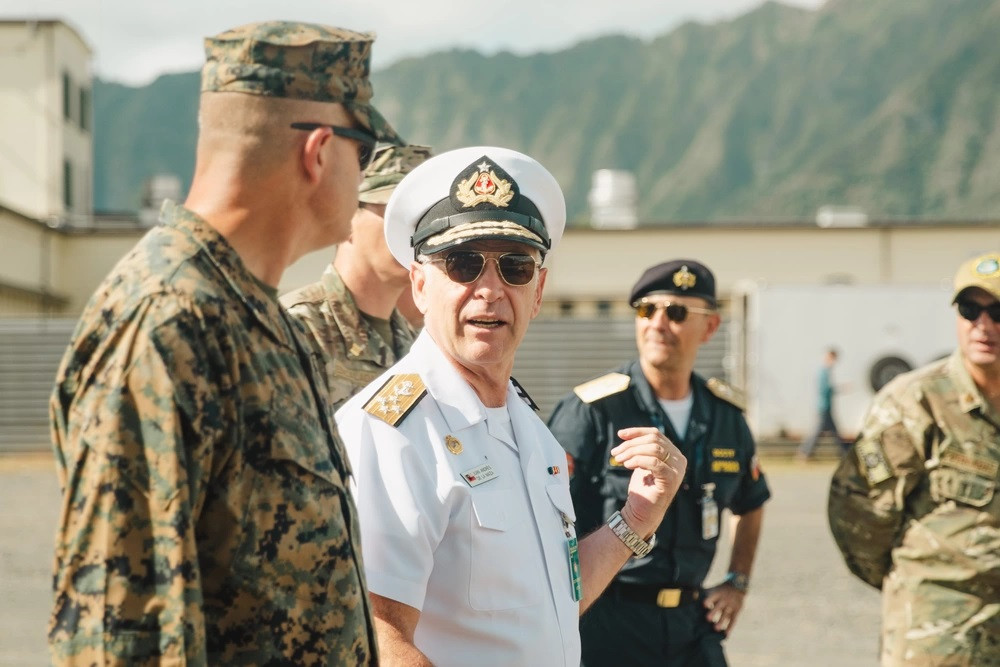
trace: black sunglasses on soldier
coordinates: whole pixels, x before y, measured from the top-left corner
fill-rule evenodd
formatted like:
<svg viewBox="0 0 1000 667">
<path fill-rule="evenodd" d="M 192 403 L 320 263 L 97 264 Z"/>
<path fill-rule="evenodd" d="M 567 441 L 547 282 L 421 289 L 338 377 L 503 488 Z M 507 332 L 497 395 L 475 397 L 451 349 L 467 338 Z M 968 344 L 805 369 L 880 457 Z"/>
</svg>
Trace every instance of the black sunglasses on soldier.
<svg viewBox="0 0 1000 667">
<path fill-rule="evenodd" d="M 358 145 L 358 155 L 360 168 L 363 172 L 370 164 L 373 158 L 377 142 L 376 137 L 365 131 L 357 129 L 321 123 L 307 122 L 294 122 L 289 126 L 293 129 L 310 131 L 321 128 L 329 128 L 337 136 L 355 141 Z"/>
<path fill-rule="evenodd" d="M 445 272 L 452 281 L 462 284 L 468 284 L 476 281 L 482 274 L 488 259 L 496 262 L 502 280 L 510 286 L 522 286 L 528 284 L 533 278 L 540 263 L 531 256 L 523 253 L 504 253 L 497 256 L 489 256 L 479 251 L 453 251 L 443 258 L 426 259 L 426 263 L 443 263 L 445 267 Z"/>
<path fill-rule="evenodd" d="M 1000 301 L 995 301 L 987 306 L 973 301 L 965 300 L 959 300 L 956 305 L 959 315 L 965 319 L 972 322 L 976 321 L 983 312 L 986 312 L 988 316 L 995 324 L 1000 322 Z"/>
<path fill-rule="evenodd" d="M 637 316 L 644 319 L 651 319 L 657 310 L 663 310 L 670 321 L 680 323 L 685 321 L 689 313 L 712 314 L 716 311 L 711 309 L 696 307 L 667 301 L 658 303 L 648 302 L 641 302 L 633 306 L 636 311 Z"/>
</svg>

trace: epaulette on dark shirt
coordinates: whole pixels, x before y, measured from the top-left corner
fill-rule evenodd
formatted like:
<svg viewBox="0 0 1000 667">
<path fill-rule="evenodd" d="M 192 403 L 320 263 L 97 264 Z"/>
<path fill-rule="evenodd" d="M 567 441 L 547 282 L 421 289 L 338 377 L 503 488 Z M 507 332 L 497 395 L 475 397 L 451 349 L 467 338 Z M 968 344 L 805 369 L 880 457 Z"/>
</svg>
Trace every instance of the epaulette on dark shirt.
<svg viewBox="0 0 1000 667">
<path fill-rule="evenodd" d="M 745 397 L 741 391 L 721 380 L 713 377 L 707 380 L 706 385 L 713 395 L 733 405 L 742 411 L 745 411 L 746 407 Z"/>
<path fill-rule="evenodd" d="M 621 373 L 613 372 L 581 384 L 576 386 L 573 391 L 583 402 L 588 404 L 611 395 L 618 393 L 627 389 L 630 383 L 630 376 Z"/>
</svg>

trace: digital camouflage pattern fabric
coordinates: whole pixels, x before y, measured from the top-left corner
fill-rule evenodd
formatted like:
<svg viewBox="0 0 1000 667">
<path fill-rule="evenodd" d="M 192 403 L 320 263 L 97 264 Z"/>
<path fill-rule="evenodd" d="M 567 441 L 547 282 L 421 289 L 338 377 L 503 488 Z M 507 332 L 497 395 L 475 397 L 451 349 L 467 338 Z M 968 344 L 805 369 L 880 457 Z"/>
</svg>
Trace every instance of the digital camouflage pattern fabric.
<svg viewBox="0 0 1000 667">
<path fill-rule="evenodd" d="M 883 590 L 882 665 L 931 665 L 970 666 L 1000 665 L 1000 473 L 1000 415 L 986 402 L 964 367 L 959 351 L 949 358 L 895 378 L 876 396 L 857 443 L 840 465 L 833 478 L 828 507 L 831 530 L 850 570 L 864 581 Z"/>
<path fill-rule="evenodd" d="M 287 294 L 280 300 L 291 315 L 305 326 L 323 356 L 330 389 L 331 415 L 351 397 L 394 364 L 410 350 L 415 334 L 401 313 L 394 309 L 390 321 L 392 340 L 387 342 L 369 323 L 358 309 L 353 297 L 332 265 L 326 269 L 320 281 Z"/>
<path fill-rule="evenodd" d="M 356 508 L 348 491 L 349 461 L 324 409 L 329 399 L 320 367 L 297 324 L 285 319 L 275 292 L 252 277 L 227 242 L 194 213 L 167 203 L 160 226 L 151 230 L 102 283 L 84 312 L 59 371 L 51 406 L 54 446 L 64 500 L 56 541 L 53 611 L 48 631 L 53 664 L 285 664 L 308 665 L 376 664 L 377 659 L 361 559 Z"/>
<path fill-rule="evenodd" d="M 371 164 L 365 171 L 363 180 L 359 188 L 359 202 L 375 204 L 387 204 L 396 185 L 414 168 L 428 159 L 431 154 L 431 147 L 411 144 L 404 146 L 385 146 L 378 149 Z"/>
<path fill-rule="evenodd" d="M 234 92 L 265 96 L 291 98 L 343 104 L 378 140 L 388 143 L 399 144 L 405 143 L 370 102 L 374 91 L 369 79 L 371 46 L 375 38 L 374 33 L 364 33 L 316 24 L 280 21 L 270 21 L 245 25 L 205 39 L 206 62 L 202 70 L 201 92 Z"/>
</svg>

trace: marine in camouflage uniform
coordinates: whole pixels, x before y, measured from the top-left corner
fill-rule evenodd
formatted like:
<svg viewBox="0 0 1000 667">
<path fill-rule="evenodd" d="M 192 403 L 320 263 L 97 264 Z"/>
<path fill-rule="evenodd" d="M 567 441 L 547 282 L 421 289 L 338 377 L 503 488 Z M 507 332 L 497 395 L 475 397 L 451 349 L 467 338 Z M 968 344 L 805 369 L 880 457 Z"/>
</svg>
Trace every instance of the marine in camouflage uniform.
<svg viewBox="0 0 1000 667">
<path fill-rule="evenodd" d="M 1000 286 L 1000 253 L 973 259 L 960 268 L 955 283 L 959 348 L 948 358 L 895 378 L 877 394 L 852 452 L 841 463 L 833 478 L 828 506 L 831 531 L 851 572 L 883 593 L 882 665 L 1000 666 L 1000 466 Z"/>
<path fill-rule="evenodd" d="M 167 202 L 158 225 L 113 269 L 87 305 L 59 370 L 51 406 L 54 445 L 63 501 L 55 548 L 54 607 L 48 630 L 53 664 L 375 664 L 377 655 L 360 553 L 357 512 L 348 489 L 349 462 L 325 407 L 329 399 L 321 366 L 300 327 L 284 315 L 275 290 L 252 273 L 239 253 L 211 224 L 190 210 Z M 399 140 L 368 102 L 367 65 L 371 36 L 304 24 L 269 23 L 247 26 L 207 40 L 203 90 L 343 101 L 352 108 L 359 123 L 384 140 Z M 297 51 L 321 52 L 332 49 L 319 71 Z M 327 74 L 340 68 L 345 76 L 328 81 Z"/>
<path fill-rule="evenodd" d="M 360 207 L 354 219 L 354 238 L 339 247 L 335 260 L 325 271 L 319 282 L 303 287 L 284 296 L 281 301 L 290 314 L 305 325 L 324 357 L 331 394 L 331 415 L 351 397 L 394 364 L 409 351 L 415 335 L 404 316 L 394 307 L 401 293 L 410 290 L 409 273 L 390 254 L 384 240 L 384 210 L 392 192 L 405 175 L 431 155 L 427 146 L 410 145 L 380 147 L 359 188 Z"/>
</svg>

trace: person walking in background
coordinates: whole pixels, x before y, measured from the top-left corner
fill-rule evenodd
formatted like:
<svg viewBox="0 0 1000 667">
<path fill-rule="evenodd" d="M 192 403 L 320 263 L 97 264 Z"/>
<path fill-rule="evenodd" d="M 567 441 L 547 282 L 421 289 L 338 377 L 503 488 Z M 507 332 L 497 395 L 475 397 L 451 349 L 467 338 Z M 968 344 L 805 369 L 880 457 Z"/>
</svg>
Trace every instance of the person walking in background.
<svg viewBox="0 0 1000 667">
<path fill-rule="evenodd" d="M 590 667 L 618 665 L 726 665 L 723 642 L 739 617 L 747 591 L 763 519 L 763 506 L 771 494 L 757 461 L 755 443 L 743 415 L 740 398 L 730 386 L 714 378 L 706 380 L 693 371 L 699 349 L 719 328 L 714 274 L 703 264 L 693 260 L 674 260 L 648 268 L 634 285 L 628 301 L 636 311 L 635 324 L 638 358 L 613 372 L 578 386 L 555 406 L 548 425 L 567 453 L 574 471 L 570 482 L 580 532 L 585 534 L 622 508 L 630 477 L 615 455 L 624 428 L 652 426 L 667 436 L 690 461 L 683 485 L 656 534 L 656 542 L 649 554 L 629 561 L 604 594 L 581 619 L 583 665 Z M 724 582 L 708 590 L 702 588 L 717 549 L 722 511 L 728 509 L 736 516 L 732 553 Z"/>
<path fill-rule="evenodd" d="M 330 387 L 331 415 L 352 396 L 401 358 L 410 348 L 415 335 L 406 318 L 396 307 L 397 301 L 410 290 L 409 271 L 397 262 L 390 252 L 385 241 L 384 220 L 385 208 L 391 194 L 404 176 L 430 156 L 430 147 L 416 145 L 390 146 L 380 148 L 365 173 L 358 195 L 359 207 L 353 218 L 351 238 L 338 246 L 335 257 L 318 282 L 295 290 L 282 297 L 281 302 L 291 315 L 302 322 L 322 353 Z"/>
<path fill-rule="evenodd" d="M 578 539 L 564 452 L 534 412 L 526 392 L 510 377 L 514 356 L 531 320 L 539 313 L 547 271 L 542 261 L 557 246 L 565 224 L 565 204 L 559 184 L 543 166 L 528 156 L 500 147 L 469 147 L 434 156 L 405 177 L 392 196 L 386 214 L 387 241 L 399 264 L 409 266 L 415 302 L 425 316 L 425 327 L 405 357 L 336 412 L 356 480 L 366 570 L 384 665 L 535 665 L 577 667 L 580 663 L 578 618 L 631 555 L 648 553 L 648 542 L 680 484 L 687 462 L 656 428 L 629 428 L 614 451 L 623 469 L 622 506 L 609 523 Z"/>
<path fill-rule="evenodd" d="M 882 665 L 972 666 L 1000 665 L 1000 399 L 1000 253 L 993 252 L 963 263 L 955 275 L 953 298 L 958 345 L 952 356 L 894 378 L 876 395 L 856 443 L 835 472 L 829 494 L 828 513 L 831 531 L 850 571 L 866 583 L 882 590 L 883 610 L 881 651 Z"/>
<path fill-rule="evenodd" d="M 829 435 L 834 438 L 838 445 L 842 454 L 846 453 L 851 443 L 844 440 L 841 436 L 833 415 L 833 401 L 836 391 L 833 376 L 833 369 L 837 362 L 839 354 L 836 348 L 827 348 L 818 378 L 818 424 L 815 430 L 807 439 L 803 441 L 797 453 L 797 460 L 806 461 L 812 457 L 819 440 L 824 435 Z"/>
<path fill-rule="evenodd" d="M 54 603 L 48 633 L 52 664 L 94 665 L 377 664 L 376 644 L 361 560 L 357 512 L 349 488 L 350 466 L 329 414 L 325 376 L 315 364 L 305 332 L 280 308 L 277 286 L 285 269 L 302 255 L 346 239 L 357 203 L 357 185 L 378 141 L 402 142 L 370 103 L 369 61 L 373 35 L 313 24 L 273 21 L 233 29 L 205 40 L 195 172 L 185 204 L 165 203 L 160 221 L 112 271 L 87 304 L 61 365 L 51 401 L 52 432 L 63 502 L 55 544 Z"/>
</svg>

